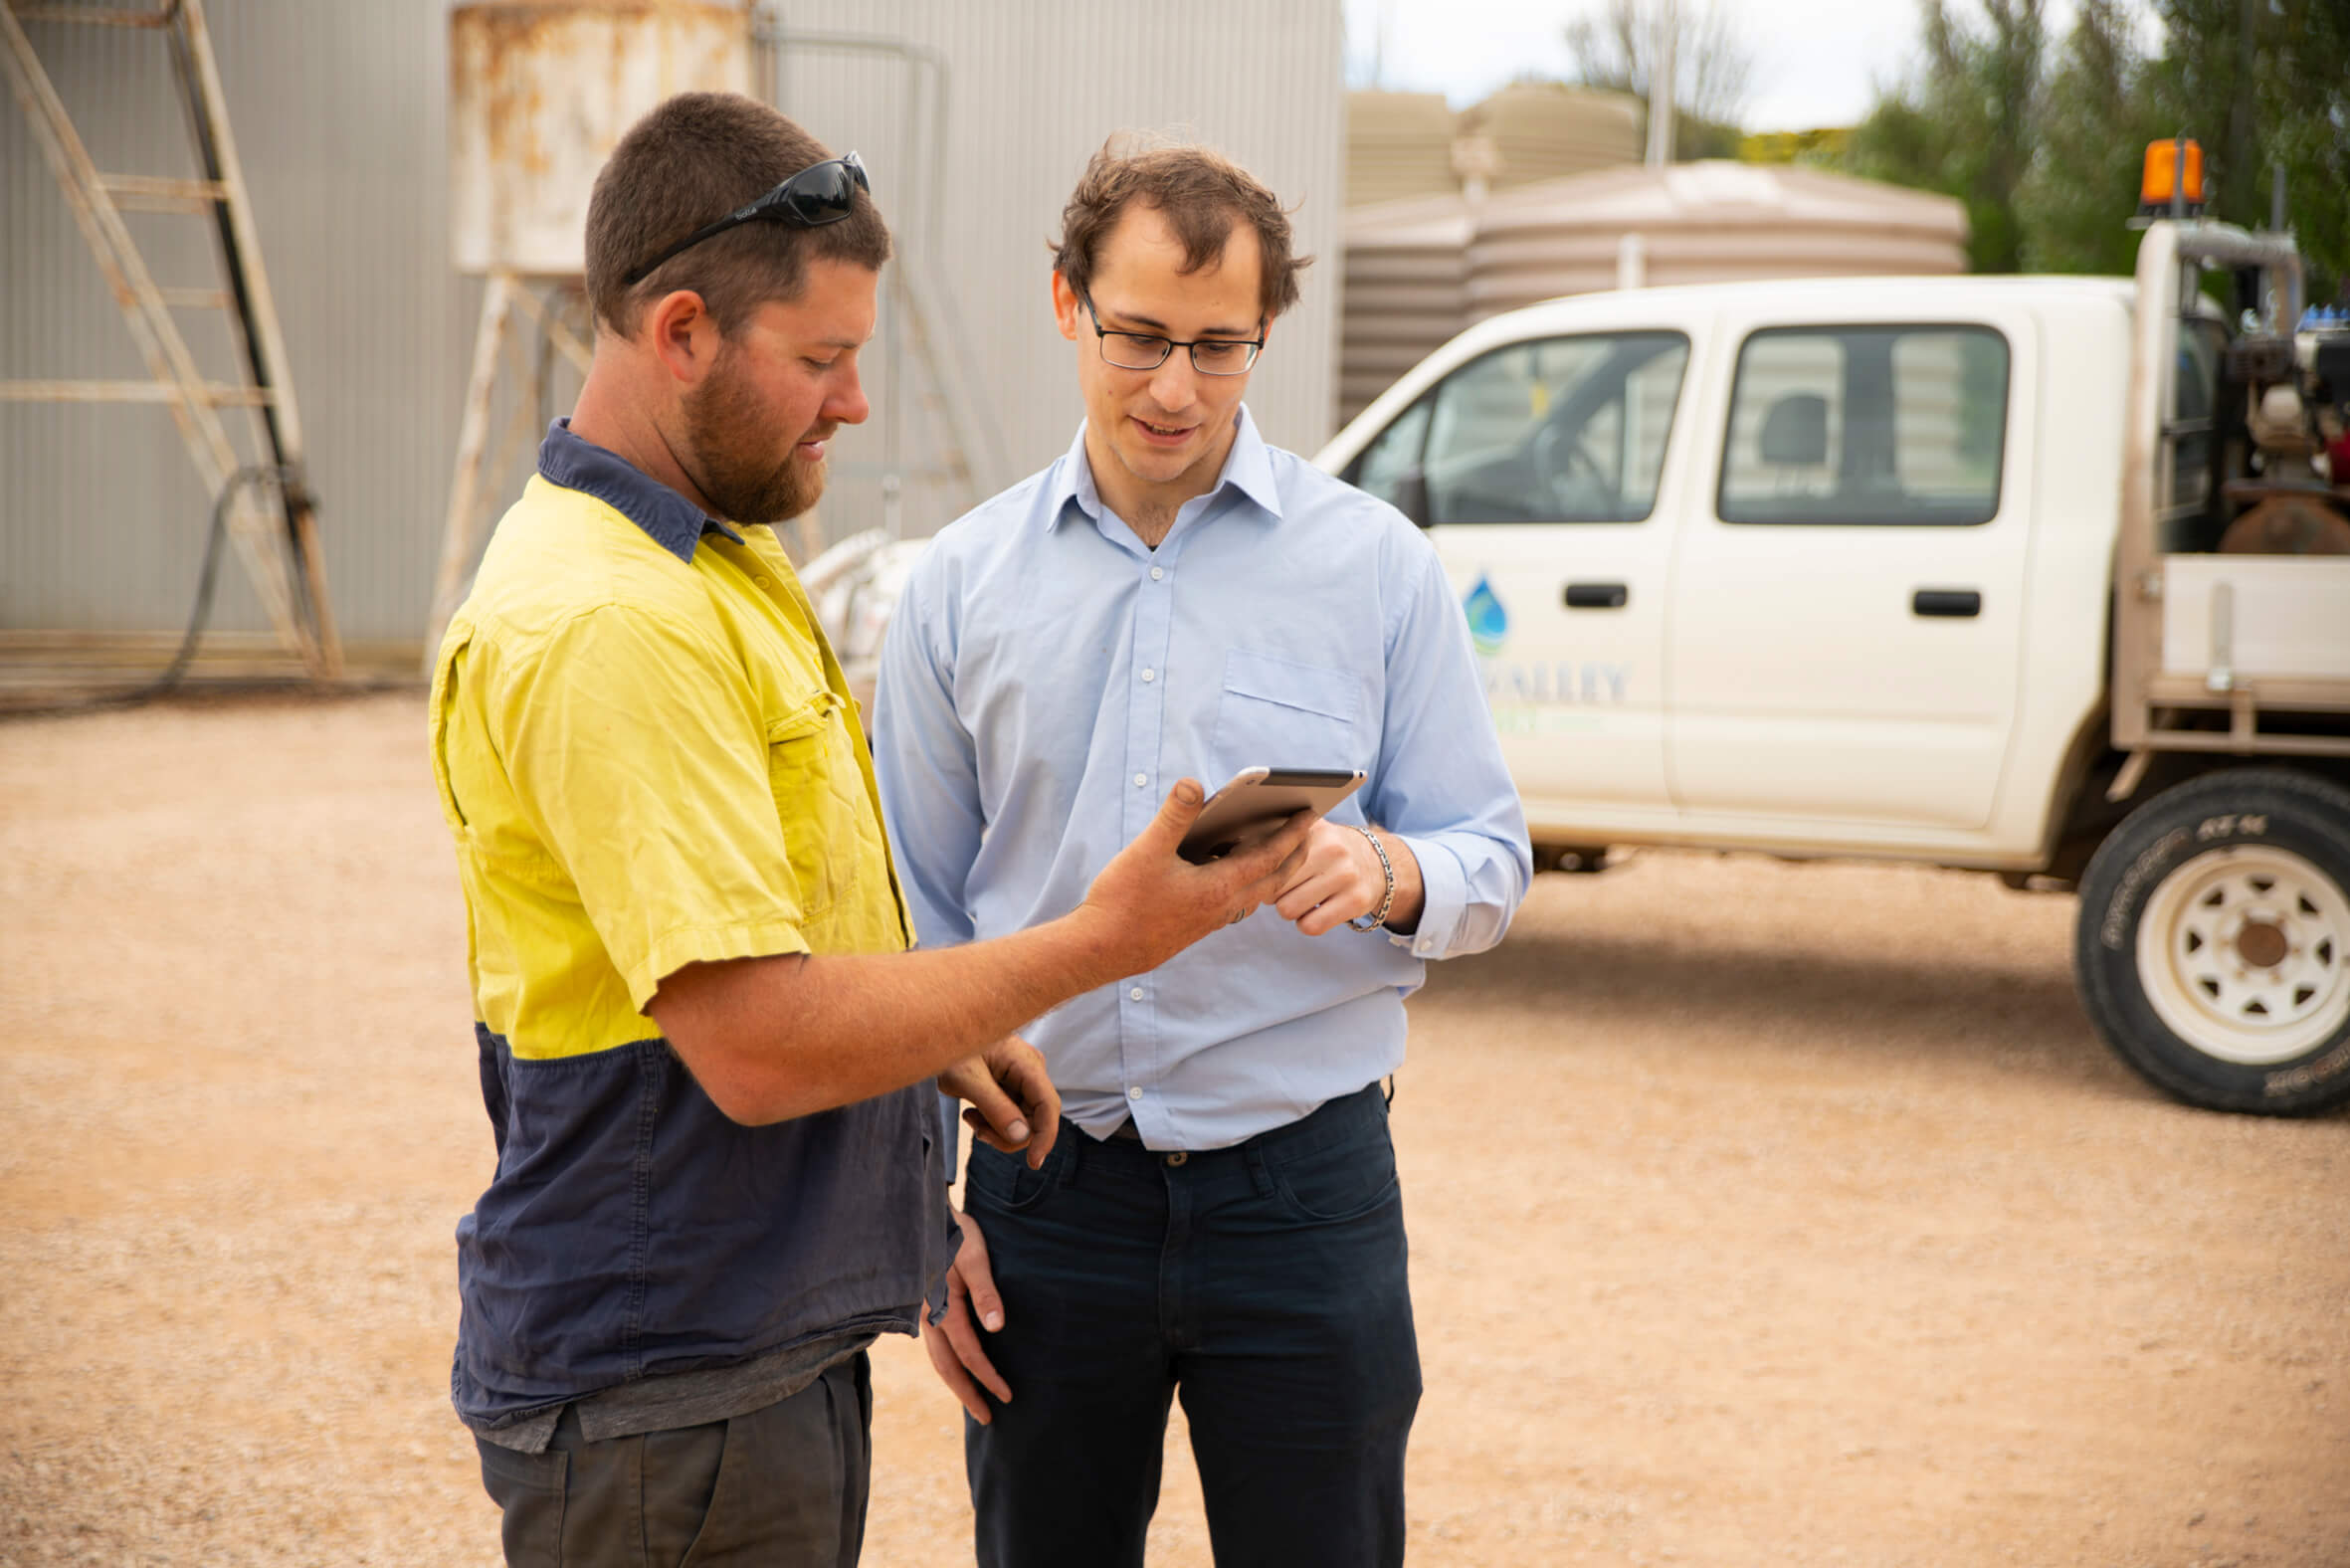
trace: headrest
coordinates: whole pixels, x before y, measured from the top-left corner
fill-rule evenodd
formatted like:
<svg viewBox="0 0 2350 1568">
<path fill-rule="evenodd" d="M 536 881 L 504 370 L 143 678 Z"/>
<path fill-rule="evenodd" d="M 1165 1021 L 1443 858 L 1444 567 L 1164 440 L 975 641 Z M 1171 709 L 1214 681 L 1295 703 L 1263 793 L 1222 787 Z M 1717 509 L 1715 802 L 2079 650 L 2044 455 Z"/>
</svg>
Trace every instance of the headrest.
<svg viewBox="0 0 2350 1568">
<path fill-rule="evenodd" d="M 1799 393 L 1780 397 L 1770 405 L 1759 435 L 1760 458 L 1766 464 L 1819 466 L 1827 461 L 1827 407 L 1825 398 L 1817 394 Z"/>
</svg>

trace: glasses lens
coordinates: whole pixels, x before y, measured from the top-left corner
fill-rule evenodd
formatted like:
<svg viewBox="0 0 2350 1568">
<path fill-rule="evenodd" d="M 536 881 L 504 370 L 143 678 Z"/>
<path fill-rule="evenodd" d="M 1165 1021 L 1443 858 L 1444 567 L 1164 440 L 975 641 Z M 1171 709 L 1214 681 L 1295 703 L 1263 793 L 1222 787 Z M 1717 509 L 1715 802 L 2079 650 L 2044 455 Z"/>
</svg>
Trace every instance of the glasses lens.
<svg viewBox="0 0 2350 1568">
<path fill-rule="evenodd" d="M 1132 369 L 1152 369 L 1163 363 L 1172 349 L 1168 339 L 1152 335 L 1112 332 L 1103 332 L 1100 338 L 1103 357 L 1113 366 Z"/>
<path fill-rule="evenodd" d="M 804 226 L 818 226 L 846 218 L 852 210 L 854 186 L 852 176 L 839 160 L 813 166 L 792 177 L 781 189 L 781 195 L 793 219 Z"/>
<path fill-rule="evenodd" d="M 1203 340 L 1193 345 L 1191 351 L 1194 367 L 1206 375 L 1236 375 L 1250 367 L 1257 346 L 1250 342 Z"/>
</svg>

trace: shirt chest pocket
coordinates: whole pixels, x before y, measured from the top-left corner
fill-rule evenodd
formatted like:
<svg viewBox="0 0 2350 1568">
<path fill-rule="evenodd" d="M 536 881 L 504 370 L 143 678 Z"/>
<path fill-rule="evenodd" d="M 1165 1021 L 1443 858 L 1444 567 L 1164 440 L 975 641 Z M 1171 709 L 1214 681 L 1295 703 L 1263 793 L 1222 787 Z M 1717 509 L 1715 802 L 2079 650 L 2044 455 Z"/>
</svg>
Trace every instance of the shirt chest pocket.
<svg viewBox="0 0 2350 1568">
<path fill-rule="evenodd" d="M 878 831 L 839 693 L 823 688 L 805 704 L 767 722 L 768 772 L 803 920 L 813 920 L 829 912 L 852 891 L 867 857 L 880 858 Z"/>
<path fill-rule="evenodd" d="M 1367 702 L 1362 680 L 1349 672 L 1310 665 L 1237 648 L 1228 653 L 1213 741 L 1221 779 L 1242 768 L 1258 765 L 1309 768 L 1367 768 L 1371 761 L 1360 739 Z"/>
</svg>

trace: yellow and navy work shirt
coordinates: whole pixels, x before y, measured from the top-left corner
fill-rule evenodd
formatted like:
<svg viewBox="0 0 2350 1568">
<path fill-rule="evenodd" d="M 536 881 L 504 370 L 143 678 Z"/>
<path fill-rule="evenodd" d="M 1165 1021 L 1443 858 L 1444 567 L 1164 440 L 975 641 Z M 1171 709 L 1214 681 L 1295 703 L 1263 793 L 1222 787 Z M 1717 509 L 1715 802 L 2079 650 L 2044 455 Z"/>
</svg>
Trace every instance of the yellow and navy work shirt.
<svg viewBox="0 0 2350 1568">
<path fill-rule="evenodd" d="M 495 1177 L 458 1230 L 462 1315 L 452 1397 L 470 1426 L 493 1432 L 582 1396 L 668 1373 L 706 1371 L 860 1328 L 908 1330 L 949 1246 L 932 1090 L 924 1085 L 769 1127 L 742 1127 L 717 1111 L 644 1012 L 663 978 L 688 963 L 778 954 L 894 953 L 910 938 L 881 828 L 869 751 L 842 672 L 771 528 L 727 526 L 557 421 L 522 496 L 501 521 L 440 651 L 430 698 L 430 748 L 465 893 L 482 1084 L 498 1151 Z"/>
</svg>

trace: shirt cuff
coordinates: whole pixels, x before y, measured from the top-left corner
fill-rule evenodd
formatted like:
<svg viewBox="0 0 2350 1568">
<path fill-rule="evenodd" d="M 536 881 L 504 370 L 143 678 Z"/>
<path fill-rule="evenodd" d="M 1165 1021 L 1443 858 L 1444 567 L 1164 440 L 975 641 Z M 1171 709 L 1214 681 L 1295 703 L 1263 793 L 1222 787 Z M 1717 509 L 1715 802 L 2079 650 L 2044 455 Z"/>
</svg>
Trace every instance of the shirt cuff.
<svg viewBox="0 0 2350 1568">
<path fill-rule="evenodd" d="M 1469 895 L 1467 877 L 1457 857 L 1449 848 L 1431 839 L 1403 838 L 1419 867 L 1423 885 L 1423 904 L 1415 933 L 1390 933 L 1389 940 L 1421 959 L 1434 960 L 1448 957 L 1456 940 Z"/>
</svg>

